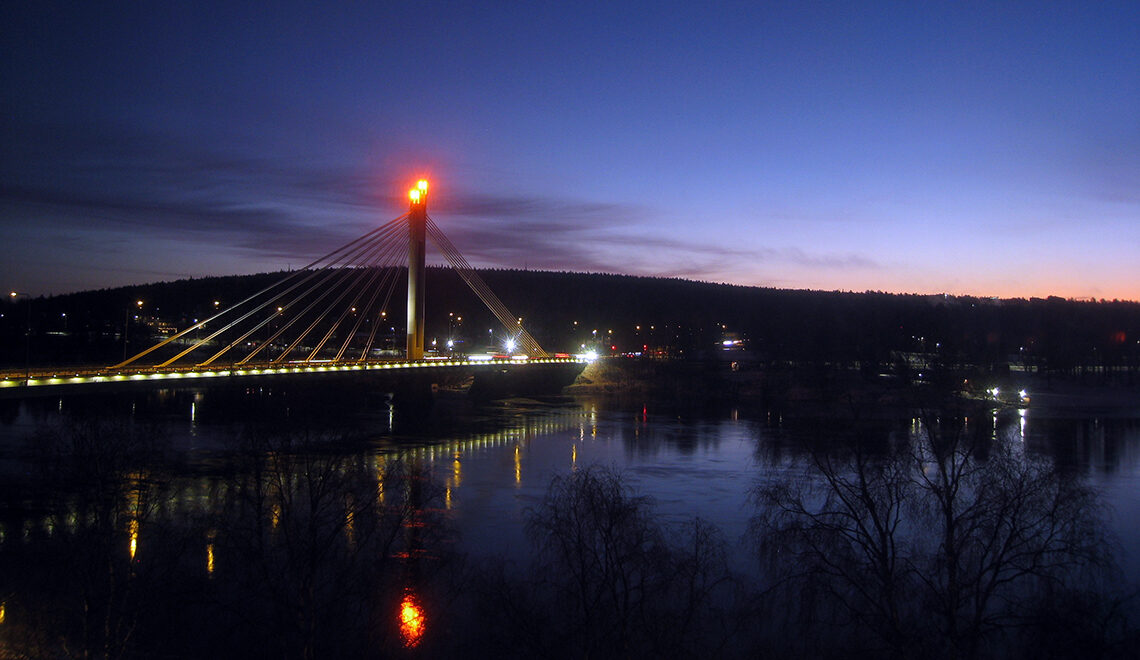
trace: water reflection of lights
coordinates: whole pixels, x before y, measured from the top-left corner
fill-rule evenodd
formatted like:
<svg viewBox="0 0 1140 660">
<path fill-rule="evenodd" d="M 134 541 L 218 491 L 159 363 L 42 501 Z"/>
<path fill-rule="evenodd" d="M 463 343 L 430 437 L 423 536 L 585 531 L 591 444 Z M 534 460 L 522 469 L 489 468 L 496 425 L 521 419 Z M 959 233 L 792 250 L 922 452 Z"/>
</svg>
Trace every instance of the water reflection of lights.
<svg viewBox="0 0 1140 660">
<path fill-rule="evenodd" d="M 129 528 L 128 530 L 130 538 L 129 545 L 129 555 L 132 560 L 135 558 L 138 546 L 139 528 L 139 522 L 137 518 L 132 518 L 129 523 Z"/>
<path fill-rule="evenodd" d="M 385 498 L 384 482 L 387 469 L 387 461 L 385 456 L 376 454 L 373 458 L 373 467 L 375 474 L 377 485 L 377 500 L 379 504 L 384 504 Z"/>
<path fill-rule="evenodd" d="M 404 642 L 404 647 L 413 648 L 419 645 L 425 632 L 425 617 L 423 609 L 415 595 L 411 590 L 406 590 L 400 606 L 399 618 L 400 632 Z"/>
<path fill-rule="evenodd" d="M 386 492 L 391 469 L 399 470 L 403 460 L 425 459 L 445 470 L 444 504 L 449 508 L 455 507 L 456 490 L 464 482 L 463 463 L 466 456 L 476 456 L 495 450 L 505 449 L 512 452 L 515 471 L 514 484 L 521 487 L 521 452 L 530 442 L 574 428 L 580 441 L 572 448 L 571 463 L 576 466 L 579 445 L 586 440 L 585 424 L 592 419 L 596 423 L 596 411 L 588 412 L 578 409 L 520 418 L 520 424 L 486 433 L 475 433 L 443 443 L 378 452 L 368 457 L 375 482 L 376 503 L 384 504 L 393 494 Z M 133 562 L 139 556 L 142 524 L 156 515 L 164 519 L 190 519 L 221 511 L 233 493 L 234 485 L 223 478 L 207 477 L 177 478 L 168 482 L 153 482 L 145 470 L 125 475 L 125 497 L 121 502 L 122 530 L 128 538 L 124 548 Z M 31 543 L 38 535 L 75 534 L 96 524 L 94 511 L 83 513 L 80 501 L 70 500 L 65 512 L 28 518 L 19 523 L 0 526 L 0 543 L 18 540 Z M 287 522 L 287 513 L 280 501 L 269 501 L 265 514 L 271 529 L 278 534 Z M 353 543 L 355 513 L 360 513 L 359 504 L 347 500 L 343 511 L 346 541 Z M 212 574 L 218 549 L 214 536 L 206 539 L 205 573 Z M 287 458 L 277 452 L 268 452 L 264 459 L 274 465 L 288 463 Z M 591 423 L 590 436 L 597 436 L 597 427 Z M 446 462 L 439 466 L 437 458 Z"/>
<path fill-rule="evenodd" d="M 129 543 L 129 552 L 131 560 L 134 560 L 137 552 L 139 536 L 139 522 L 142 504 L 142 489 L 146 475 L 142 473 L 134 473 L 130 475 L 130 489 L 127 496 L 127 512 L 130 517 L 128 525 Z"/>
<path fill-rule="evenodd" d="M 346 504 L 346 509 L 344 527 L 346 536 L 346 540 L 349 547 L 354 547 L 355 543 L 355 513 L 351 499 L 351 494 L 348 495 L 349 500 Z"/>
<path fill-rule="evenodd" d="M 1021 441 L 1024 442 L 1026 433 L 1027 409 L 1023 408 L 1019 410 L 1019 433 Z"/>
</svg>

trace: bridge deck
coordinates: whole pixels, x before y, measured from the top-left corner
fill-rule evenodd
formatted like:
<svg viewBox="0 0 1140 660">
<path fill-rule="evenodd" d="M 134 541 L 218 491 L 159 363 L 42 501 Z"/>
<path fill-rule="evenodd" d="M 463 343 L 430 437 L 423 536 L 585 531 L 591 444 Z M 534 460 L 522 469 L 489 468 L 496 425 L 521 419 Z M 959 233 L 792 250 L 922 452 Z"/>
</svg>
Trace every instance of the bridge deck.
<svg viewBox="0 0 1140 660">
<path fill-rule="evenodd" d="M 33 388 L 51 389 L 56 387 L 115 383 L 181 381 L 184 385 L 187 381 L 250 376 L 288 375 L 385 370 L 437 369 L 585 363 L 585 358 L 571 357 L 525 358 L 520 356 L 513 358 L 474 359 L 470 358 L 453 359 L 445 358 L 416 361 L 394 360 L 377 360 L 347 363 L 323 363 L 313 362 L 278 365 L 227 365 L 211 368 L 194 366 L 157 368 L 141 367 L 115 370 L 106 368 L 39 370 L 28 373 L 23 371 L 3 373 L 0 382 L 0 392 L 14 393 L 18 391 L 26 392 Z"/>
</svg>

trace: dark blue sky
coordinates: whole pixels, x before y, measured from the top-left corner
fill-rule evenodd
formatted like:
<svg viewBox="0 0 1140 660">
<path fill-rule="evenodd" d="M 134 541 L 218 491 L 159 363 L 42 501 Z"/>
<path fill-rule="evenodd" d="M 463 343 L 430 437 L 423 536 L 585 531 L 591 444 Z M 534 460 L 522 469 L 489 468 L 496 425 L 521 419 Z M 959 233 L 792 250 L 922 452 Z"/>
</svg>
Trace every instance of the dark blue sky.
<svg viewBox="0 0 1140 660">
<path fill-rule="evenodd" d="M 662 275 L 778 287 L 1140 299 L 1140 3 L 470 3 L 56 3 L 14 1 L 1 8 L 0 285 L 37 294 L 202 275 L 255 272 L 296 266 L 405 211 L 404 190 L 419 175 L 433 179 L 431 214 L 473 264 Z"/>
</svg>

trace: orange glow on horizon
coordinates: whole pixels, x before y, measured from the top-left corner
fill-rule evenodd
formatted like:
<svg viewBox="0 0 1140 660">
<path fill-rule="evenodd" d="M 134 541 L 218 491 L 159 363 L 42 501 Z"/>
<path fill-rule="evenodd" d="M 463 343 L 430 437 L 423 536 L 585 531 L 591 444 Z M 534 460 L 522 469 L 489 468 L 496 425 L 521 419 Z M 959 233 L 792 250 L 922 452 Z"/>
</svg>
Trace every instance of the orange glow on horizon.
<svg viewBox="0 0 1140 660">
<path fill-rule="evenodd" d="M 407 590 L 401 603 L 399 616 L 400 622 L 400 631 L 403 638 L 405 647 L 410 648 L 416 647 L 421 641 L 425 631 L 425 616 L 422 608 L 411 591 Z"/>
</svg>

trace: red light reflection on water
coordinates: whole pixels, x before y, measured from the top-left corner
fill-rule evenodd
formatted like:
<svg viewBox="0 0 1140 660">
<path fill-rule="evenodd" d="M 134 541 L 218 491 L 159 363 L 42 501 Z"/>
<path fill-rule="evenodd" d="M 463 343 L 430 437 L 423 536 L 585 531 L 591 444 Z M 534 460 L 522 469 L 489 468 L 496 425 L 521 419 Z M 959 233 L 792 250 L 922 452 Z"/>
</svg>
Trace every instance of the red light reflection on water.
<svg viewBox="0 0 1140 660">
<path fill-rule="evenodd" d="M 401 635 L 404 641 L 404 646 L 408 648 L 416 647 L 421 641 L 426 628 L 424 611 L 414 593 L 410 590 L 406 590 L 400 606 L 399 618 Z"/>
</svg>

